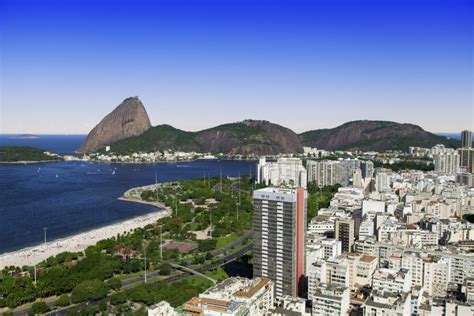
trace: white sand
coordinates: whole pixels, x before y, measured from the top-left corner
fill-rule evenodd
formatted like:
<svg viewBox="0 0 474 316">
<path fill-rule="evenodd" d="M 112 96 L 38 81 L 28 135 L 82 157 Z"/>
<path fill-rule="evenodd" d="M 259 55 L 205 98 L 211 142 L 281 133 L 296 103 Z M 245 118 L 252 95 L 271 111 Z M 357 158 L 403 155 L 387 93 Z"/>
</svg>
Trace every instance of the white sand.
<svg viewBox="0 0 474 316">
<path fill-rule="evenodd" d="M 77 252 L 85 250 L 89 245 L 95 245 L 98 241 L 112 237 L 137 228 L 143 227 L 149 224 L 153 224 L 162 217 L 169 216 L 171 210 L 158 203 L 145 203 L 154 205 L 162 208 L 157 212 L 151 213 L 118 223 L 96 229 L 61 239 L 56 240 L 39 245 L 0 255 L 0 269 L 10 265 L 19 266 L 28 265 L 32 266 L 50 257 L 66 251 L 73 252 Z M 129 199 L 127 200 L 141 203 L 141 201 Z"/>
</svg>

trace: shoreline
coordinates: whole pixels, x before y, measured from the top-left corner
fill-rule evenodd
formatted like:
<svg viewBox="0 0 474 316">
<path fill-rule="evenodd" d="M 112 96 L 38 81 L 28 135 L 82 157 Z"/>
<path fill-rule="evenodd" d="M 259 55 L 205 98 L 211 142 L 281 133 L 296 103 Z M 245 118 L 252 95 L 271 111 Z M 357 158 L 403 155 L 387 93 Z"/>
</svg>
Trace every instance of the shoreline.
<svg viewBox="0 0 474 316">
<path fill-rule="evenodd" d="M 30 266 L 36 265 L 50 257 L 66 251 L 71 252 L 80 252 L 85 250 L 88 246 L 95 245 L 98 241 L 116 236 L 144 226 L 155 223 L 160 219 L 170 215 L 170 209 L 159 203 L 146 202 L 122 197 L 117 199 L 125 201 L 152 205 L 160 209 L 157 211 L 100 227 L 62 238 L 47 242 L 46 244 L 41 244 L 13 251 L 0 254 L 0 269 L 10 266 L 17 266 L 21 267 L 25 265 Z"/>
<path fill-rule="evenodd" d="M 132 161 L 120 161 L 98 160 L 87 160 L 77 158 L 79 159 L 75 159 L 67 160 L 63 159 L 39 161 L 0 161 L 0 165 L 3 164 L 36 164 L 40 163 L 63 162 L 80 162 L 91 163 L 114 164 L 171 164 L 191 162 L 204 161 L 258 161 L 258 158 L 252 159 L 246 159 L 248 158 L 242 159 L 231 158 L 211 159 L 192 159 L 188 160 L 166 161 L 152 161 L 146 162 L 138 161 L 140 162 Z"/>
<path fill-rule="evenodd" d="M 0 161 L 0 164 L 33 164 L 44 163 L 61 162 L 65 160 L 56 159 L 58 160 L 53 160 L 35 161 Z"/>
</svg>

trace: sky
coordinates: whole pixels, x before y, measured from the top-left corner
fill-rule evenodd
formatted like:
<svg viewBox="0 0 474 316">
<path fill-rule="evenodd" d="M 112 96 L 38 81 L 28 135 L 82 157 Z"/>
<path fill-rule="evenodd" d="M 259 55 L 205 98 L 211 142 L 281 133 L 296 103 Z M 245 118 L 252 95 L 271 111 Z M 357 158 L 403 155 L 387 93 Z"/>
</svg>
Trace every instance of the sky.
<svg viewBox="0 0 474 316">
<path fill-rule="evenodd" d="M 323 0 L 186 1 L 62 0 L 0 0 L 0 133 L 85 134 L 128 96 L 139 96 L 146 108 L 153 125 L 169 124 L 181 129 L 194 131 L 225 123 L 250 119 L 265 119 L 301 132 L 313 129 L 334 127 L 348 121 L 363 119 L 375 119 L 417 124 L 432 132 L 453 132 L 474 128 L 473 41 L 474 2 L 467 0 Z"/>
</svg>

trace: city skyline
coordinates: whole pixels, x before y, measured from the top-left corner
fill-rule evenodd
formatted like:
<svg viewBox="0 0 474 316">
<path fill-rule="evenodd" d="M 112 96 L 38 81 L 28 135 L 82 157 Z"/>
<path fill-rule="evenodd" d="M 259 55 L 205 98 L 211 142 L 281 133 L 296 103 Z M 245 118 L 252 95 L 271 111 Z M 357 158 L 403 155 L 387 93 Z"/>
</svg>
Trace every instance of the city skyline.
<svg viewBox="0 0 474 316">
<path fill-rule="evenodd" d="M 216 1 L 170 2 L 53 1 L 44 2 L 4 0 L 0 6 L 2 38 L 0 133 L 69 134 L 85 134 L 127 97 L 138 95 L 146 106 L 153 125 L 166 124 L 185 130 L 194 131 L 225 123 L 251 118 L 268 120 L 300 132 L 314 129 L 335 127 L 348 121 L 363 119 L 385 120 L 416 124 L 431 132 L 457 132 L 463 129 L 472 129 L 474 118 L 472 103 L 472 4 L 468 1 L 388 1 L 380 4 L 375 1 L 256 1 Z M 288 109 L 296 109 L 305 116 L 288 115 Z"/>
</svg>

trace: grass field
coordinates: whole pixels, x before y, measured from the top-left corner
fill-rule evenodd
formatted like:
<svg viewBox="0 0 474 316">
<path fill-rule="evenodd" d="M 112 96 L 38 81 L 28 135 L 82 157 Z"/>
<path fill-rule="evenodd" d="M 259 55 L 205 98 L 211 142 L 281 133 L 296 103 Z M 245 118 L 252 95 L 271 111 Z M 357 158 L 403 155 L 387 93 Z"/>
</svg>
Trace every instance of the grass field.
<svg viewBox="0 0 474 316">
<path fill-rule="evenodd" d="M 206 273 L 204 274 L 218 281 L 219 282 L 221 282 L 229 277 L 227 273 L 224 271 L 222 267 L 218 267 L 218 268 L 204 272 Z"/>
<path fill-rule="evenodd" d="M 219 237 L 217 241 L 216 248 L 217 249 L 219 249 L 239 239 L 239 236 L 235 234 L 231 234 L 223 237 Z"/>
<path fill-rule="evenodd" d="M 190 282 L 193 286 L 197 286 L 200 285 L 207 288 L 213 286 L 212 282 L 200 276 L 191 276 L 186 278 L 186 280 Z"/>
</svg>

